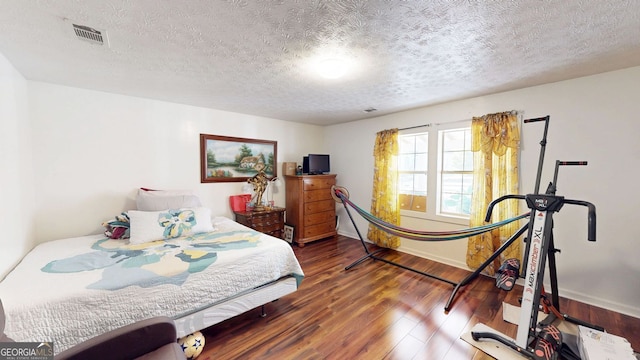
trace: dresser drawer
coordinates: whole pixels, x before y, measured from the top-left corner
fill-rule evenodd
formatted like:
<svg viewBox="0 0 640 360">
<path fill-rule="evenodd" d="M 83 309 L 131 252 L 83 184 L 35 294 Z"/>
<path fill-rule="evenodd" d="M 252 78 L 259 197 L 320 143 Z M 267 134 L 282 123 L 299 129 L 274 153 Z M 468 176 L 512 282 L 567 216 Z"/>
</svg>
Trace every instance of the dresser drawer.
<svg viewBox="0 0 640 360">
<path fill-rule="evenodd" d="M 252 225 L 258 227 L 268 227 L 274 224 L 279 224 L 282 220 L 282 213 L 272 212 L 274 213 L 267 213 L 254 216 L 250 220 Z"/>
<path fill-rule="evenodd" d="M 335 202 L 332 198 L 331 200 L 324 200 L 306 203 L 304 205 L 304 212 L 305 216 L 311 214 L 332 210 L 335 211 Z"/>
<path fill-rule="evenodd" d="M 332 201 L 333 199 L 331 195 L 331 192 L 325 189 L 317 189 L 319 190 L 314 190 L 304 191 L 303 195 L 305 203 L 308 202 L 331 199 Z"/>
<path fill-rule="evenodd" d="M 258 225 L 256 225 L 255 228 L 258 231 L 265 233 L 269 233 L 269 234 L 276 231 L 282 231 L 283 226 L 282 223 L 274 222 L 271 223 L 269 222 Z"/>
<path fill-rule="evenodd" d="M 331 186 L 335 185 L 335 178 L 307 178 L 303 180 L 303 190 L 307 191 L 308 190 L 324 189 L 331 188 Z"/>
<path fill-rule="evenodd" d="M 325 212 L 321 212 L 307 215 L 304 219 L 304 224 L 307 225 L 313 225 L 323 223 L 331 222 L 335 223 L 335 211 L 323 211 Z"/>
<path fill-rule="evenodd" d="M 335 222 L 329 222 L 327 223 L 318 224 L 304 227 L 304 237 L 313 237 L 326 234 L 330 234 L 335 231 Z"/>
</svg>

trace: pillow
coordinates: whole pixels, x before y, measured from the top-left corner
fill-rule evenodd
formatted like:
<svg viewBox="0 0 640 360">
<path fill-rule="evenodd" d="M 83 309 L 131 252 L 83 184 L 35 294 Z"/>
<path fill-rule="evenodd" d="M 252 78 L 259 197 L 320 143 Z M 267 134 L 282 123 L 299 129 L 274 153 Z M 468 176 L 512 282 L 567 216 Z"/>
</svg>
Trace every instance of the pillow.
<svg viewBox="0 0 640 360">
<path fill-rule="evenodd" d="M 130 223 L 129 218 L 127 212 L 123 212 L 119 215 L 118 215 L 112 220 L 102 223 L 102 226 L 105 227 L 104 235 L 112 239 L 125 239 L 130 237 Z"/>
<path fill-rule="evenodd" d="M 152 241 L 170 239 L 205 232 L 214 231 L 211 219 L 211 210 L 203 207 L 191 208 L 172 209 L 160 211 L 142 211 L 132 210 L 128 211 L 130 222 L 130 237 L 129 242 L 132 244 L 139 244 Z"/>
<path fill-rule="evenodd" d="M 202 205 L 199 198 L 190 191 L 176 190 L 146 190 L 142 188 L 139 189 L 136 201 L 138 210 L 145 211 L 157 211 L 169 209 L 192 208 L 201 207 Z"/>
<path fill-rule="evenodd" d="M 168 196 L 177 195 L 193 195 L 193 191 L 189 190 L 167 190 L 153 189 L 141 187 L 140 189 L 139 187 L 139 193 L 146 193 L 150 195 L 165 196 L 170 195 Z"/>
</svg>

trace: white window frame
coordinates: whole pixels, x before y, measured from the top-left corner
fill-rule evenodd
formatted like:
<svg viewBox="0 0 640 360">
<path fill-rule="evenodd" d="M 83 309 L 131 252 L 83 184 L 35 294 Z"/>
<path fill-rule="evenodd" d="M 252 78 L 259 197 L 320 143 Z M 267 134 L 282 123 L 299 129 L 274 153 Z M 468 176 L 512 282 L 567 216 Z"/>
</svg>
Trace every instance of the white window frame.
<svg viewBox="0 0 640 360">
<path fill-rule="evenodd" d="M 414 128 L 400 131 L 400 135 L 418 134 L 428 132 L 428 159 L 429 161 L 427 169 L 427 212 L 422 212 L 407 210 L 400 210 L 400 216 L 417 218 L 434 221 L 464 225 L 469 225 L 469 217 L 440 213 L 440 181 L 442 165 L 442 147 L 440 139 L 441 130 L 467 129 L 471 127 L 471 120 L 468 121 L 439 124 L 432 124 L 427 127 Z"/>
</svg>

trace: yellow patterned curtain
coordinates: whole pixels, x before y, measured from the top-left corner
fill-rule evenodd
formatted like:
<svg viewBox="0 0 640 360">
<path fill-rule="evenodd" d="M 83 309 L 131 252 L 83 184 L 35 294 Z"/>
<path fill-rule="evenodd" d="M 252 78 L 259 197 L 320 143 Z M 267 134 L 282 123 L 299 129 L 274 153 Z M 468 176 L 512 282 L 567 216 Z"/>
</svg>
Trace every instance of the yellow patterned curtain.
<svg viewBox="0 0 640 360">
<path fill-rule="evenodd" d="M 517 115 L 512 112 L 504 112 L 472 118 L 472 150 L 474 154 L 474 180 L 471 212 L 470 227 L 483 225 L 488 205 L 493 200 L 503 195 L 519 193 L 518 185 L 520 136 Z M 522 226 L 517 221 L 490 232 L 469 238 L 466 262 L 470 268 L 476 269 L 485 261 L 512 235 Z M 517 199 L 503 201 L 493 208 L 491 222 L 495 222 L 514 217 L 519 215 L 519 205 Z M 492 266 L 486 267 L 484 271 L 492 276 L 503 261 L 509 258 L 521 259 L 520 241 L 516 241 L 498 257 Z"/>
<path fill-rule="evenodd" d="M 373 187 L 371 207 L 371 214 L 383 220 L 396 225 L 400 225 L 400 213 L 398 204 L 397 179 L 398 129 L 389 129 L 377 133 L 374 149 L 374 172 Z M 385 232 L 370 224 L 367 237 L 376 244 L 382 247 L 390 248 L 394 249 L 400 246 L 400 239 Z"/>
</svg>

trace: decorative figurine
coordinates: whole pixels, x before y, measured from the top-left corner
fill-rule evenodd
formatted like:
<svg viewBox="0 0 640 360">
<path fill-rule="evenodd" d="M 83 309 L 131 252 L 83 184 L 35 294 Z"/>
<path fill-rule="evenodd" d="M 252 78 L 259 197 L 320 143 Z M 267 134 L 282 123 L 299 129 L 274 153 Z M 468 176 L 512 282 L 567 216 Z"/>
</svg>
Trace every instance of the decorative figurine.
<svg viewBox="0 0 640 360">
<path fill-rule="evenodd" d="M 268 179 L 264 171 L 265 166 L 264 163 L 257 163 L 253 168 L 259 172 L 257 174 L 247 180 L 247 182 L 253 185 L 253 189 L 255 194 L 255 204 L 254 211 L 264 211 L 265 208 L 262 202 L 262 198 L 263 194 L 266 189 L 268 183 Z"/>
</svg>

